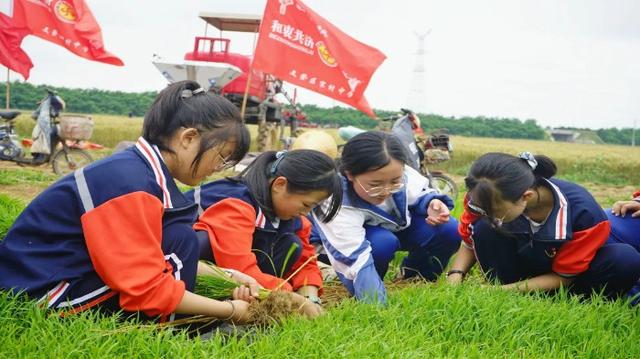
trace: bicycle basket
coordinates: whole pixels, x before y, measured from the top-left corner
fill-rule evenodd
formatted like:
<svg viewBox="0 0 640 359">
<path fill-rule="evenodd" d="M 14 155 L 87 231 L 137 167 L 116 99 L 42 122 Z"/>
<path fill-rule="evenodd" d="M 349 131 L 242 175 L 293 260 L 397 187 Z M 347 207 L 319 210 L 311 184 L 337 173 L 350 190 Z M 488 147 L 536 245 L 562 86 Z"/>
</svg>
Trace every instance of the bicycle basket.
<svg viewBox="0 0 640 359">
<path fill-rule="evenodd" d="M 449 152 L 441 149 L 433 148 L 435 149 L 428 149 L 424 151 L 424 161 L 428 164 L 434 164 L 447 161 L 451 158 Z"/>
<path fill-rule="evenodd" d="M 60 138 L 67 140 L 86 140 L 90 139 L 93 131 L 94 124 L 92 118 L 85 116 L 62 116 L 59 121 L 58 134 Z"/>
</svg>

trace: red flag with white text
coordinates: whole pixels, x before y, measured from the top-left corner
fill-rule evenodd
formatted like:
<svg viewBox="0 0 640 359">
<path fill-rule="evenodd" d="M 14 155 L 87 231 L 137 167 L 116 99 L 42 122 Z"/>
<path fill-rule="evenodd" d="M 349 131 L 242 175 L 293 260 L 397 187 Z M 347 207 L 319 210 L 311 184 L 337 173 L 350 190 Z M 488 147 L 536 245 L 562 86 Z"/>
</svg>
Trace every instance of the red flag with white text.
<svg viewBox="0 0 640 359">
<path fill-rule="evenodd" d="M 252 65 L 254 69 L 272 74 L 285 81 L 327 96 L 352 106 L 373 117 L 375 116 L 371 108 L 363 94 L 374 72 L 385 59 L 385 55 L 378 50 L 354 39 L 320 16 L 299 0 L 268 0 L 261 23 L 259 36 Z"/>
<path fill-rule="evenodd" d="M 119 66 L 124 65 L 121 60 L 107 51 L 104 46 L 100 27 L 84 0 L 13 0 L 17 2 L 21 2 L 25 12 L 29 16 L 25 17 L 26 26 L 30 29 L 32 34 L 36 36 L 64 47 L 78 56 L 91 60 Z"/>
<path fill-rule="evenodd" d="M 20 4 L 15 4 L 19 6 L 14 6 L 13 0 L 2 0 L 0 11 L 0 63 L 10 69 L 20 74 L 28 80 L 30 69 L 34 66 L 28 55 L 22 50 L 21 45 L 23 38 L 30 33 L 29 29 L 25 27 L 24 18 L 24 12 Z"/>
</svg>

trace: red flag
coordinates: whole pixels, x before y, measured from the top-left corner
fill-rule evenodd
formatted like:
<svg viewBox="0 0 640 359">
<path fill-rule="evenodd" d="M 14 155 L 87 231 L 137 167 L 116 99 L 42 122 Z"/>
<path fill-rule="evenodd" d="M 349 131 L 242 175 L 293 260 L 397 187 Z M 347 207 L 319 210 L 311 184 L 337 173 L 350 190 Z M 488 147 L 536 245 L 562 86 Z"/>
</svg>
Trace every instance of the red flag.
<svg viewBox="0 0 640 359">
<path fill-rule="evenodd" d="M 0 11 L 0 63 L 10 69 L 22 75 L 25 79 L 28 79 L 30 70 L 33 66 L 32 62 L 26 53 L 22 50 L 21 45 L 23 38 L 31 32 L 24 26 L 24 13 L 21 5 L 14 8 L 12 0 L 8 2 L 8 8 L 5 8 L 6 13 Z"/>
<path fill-rule="evenodd" d="M 105 50 L 102 39 L 101 30 L 96 20 L 84 0 L 13 0 L 16 4 L 21 3 L 26 14 L 25 21 L 32 34 L 45 40 L 50 41 L 64 47 L 78 56 L 91 60 L 120 66 L 124 63 L 118 58 Z"/>
<path fill-rule="evenodd" d="M 272 74 L 287 82 L 309 89 L 350 105 L 373 117 L 375 116 L 363 94 L 373 73 L 384 60 L 386 56 L 379 51 L 352 38 L 317 14 L 299 0 L 268 0 L 261 23 L 259 37 L 253 61 L 253 68 Z"/>
</svg>

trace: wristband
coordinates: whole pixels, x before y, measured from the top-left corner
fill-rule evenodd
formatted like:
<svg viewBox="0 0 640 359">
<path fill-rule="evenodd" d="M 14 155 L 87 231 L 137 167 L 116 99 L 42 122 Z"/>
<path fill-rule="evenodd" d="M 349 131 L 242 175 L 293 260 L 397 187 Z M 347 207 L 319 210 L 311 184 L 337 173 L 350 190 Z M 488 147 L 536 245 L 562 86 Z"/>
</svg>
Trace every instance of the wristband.
<svg viewBox="0 0 640 359">
<path fill-rule="evenodd" d="M 452 269 L 446 273 L 446 277 L 447 277 L 453 274 L 459 274 L 464 278 L 466 274 L 466 272 L 461 270 Z"/>
<path fill-rule="evenodd" d="M 233 318 L 233 317 L 235 313 L 235 306 L 232 300 L 226 300 L 225 302 L 230 304 L 232 309 L 231 314 L 226 318 L 220 320 L 225 321 L 227 321 Z"/>
</svg>

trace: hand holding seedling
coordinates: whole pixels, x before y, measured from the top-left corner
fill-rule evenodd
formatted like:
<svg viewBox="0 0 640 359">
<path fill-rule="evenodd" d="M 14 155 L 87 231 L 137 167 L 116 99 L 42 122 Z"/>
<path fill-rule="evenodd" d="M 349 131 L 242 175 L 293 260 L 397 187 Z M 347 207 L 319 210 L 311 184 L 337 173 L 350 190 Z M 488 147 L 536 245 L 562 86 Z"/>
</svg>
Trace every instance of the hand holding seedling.
<svg viewBox="0 0 640 359">
<path fill-rule="evenodd" d="M 299 294 L 295 293 L 291 293 L 292 302 L 299 308 L 299 312 L 304 315 L 308 318 L 312 319 L 324 313 L 323 308 L 318 304 L 312 302 L 303 296 Z"/>
<path fill-rule="evenodd" d="M 611 209 L 612 213 L 616 216 L 623 216 L 623 218 L 626 214 L 630 214 L 632 218 L 633 217 L 640 217 L 640 202 L 634 201 L 619 201 L 614 204 Z"/>
<path fill-rule="evenodd" d="M 450 214 L 449 210 L 445 204 L 441 201 L 437 199 L 432 199 L 428 206 L 427 213 L 428 215 L 426 219 L 427 223 L 431 225 L 439 225 L 448 222 Z"/>
<path fill-rule="evenodd" d="M 231 274 L 231 278 L 238 282 L 242 284 L 242 285 L 234 289 L 233 294 L 233 298 L 243 300 L 250 302 L 258 298 L 260 286 L 256 280 L 252 277 L 239 271 L 234 270 Z"/>
</svg>

